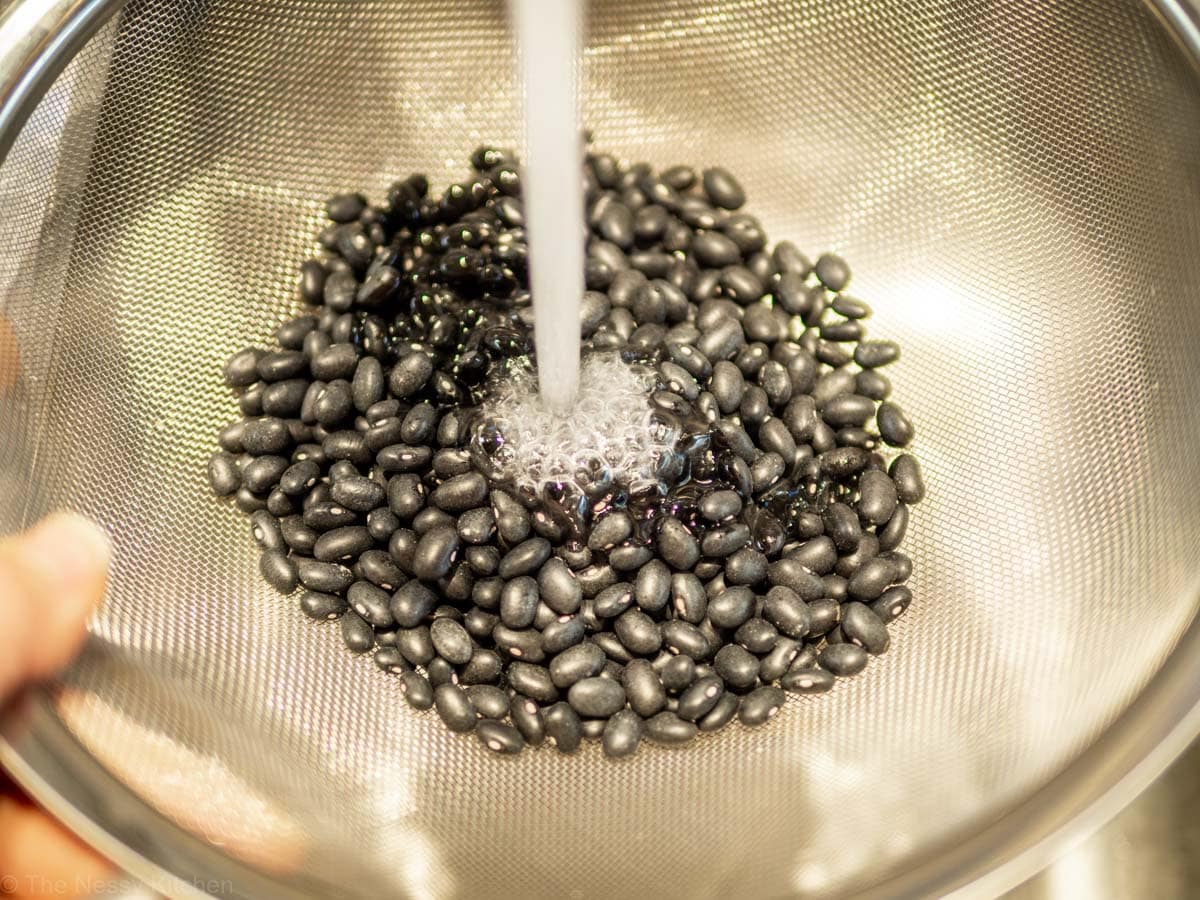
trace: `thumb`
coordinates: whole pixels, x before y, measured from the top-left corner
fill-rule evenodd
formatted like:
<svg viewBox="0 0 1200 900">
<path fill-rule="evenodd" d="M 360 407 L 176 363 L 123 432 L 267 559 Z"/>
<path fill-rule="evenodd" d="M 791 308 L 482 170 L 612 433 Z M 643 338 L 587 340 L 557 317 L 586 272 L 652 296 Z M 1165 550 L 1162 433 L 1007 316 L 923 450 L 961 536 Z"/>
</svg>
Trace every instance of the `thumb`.
<svg viewBox="0 0 1200 900">
<path fill-rule="evenodd" d="M 45 678 L 65 665 L 75 655 L 84 640 L 86 621 L 103 594 L 110 551 L 107 536 L 89 520 L 74 514 L 60 513 L 51 515 L 28 532 L 0 539 L 0 700 L 27 680 Z"/>
</svg>

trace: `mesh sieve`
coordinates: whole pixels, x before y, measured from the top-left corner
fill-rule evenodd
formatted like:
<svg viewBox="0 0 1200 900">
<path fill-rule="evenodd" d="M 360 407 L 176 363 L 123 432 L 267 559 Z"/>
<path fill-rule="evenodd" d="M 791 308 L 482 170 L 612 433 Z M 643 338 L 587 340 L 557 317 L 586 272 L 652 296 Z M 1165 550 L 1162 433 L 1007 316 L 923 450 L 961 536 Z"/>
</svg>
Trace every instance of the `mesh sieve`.
<svg viewBox="0 0 1200 900">
<path fill-rule="evenodd" d="M 894 0 L 599 1 L 592 4 L 585 68 L 586 120 L 601 148 L 658 164 L 719 162 L 737 173 L 771 236 L 841 253 L 857 266 L 853 289 L 878 311 L 871 331 L 906 348 L 892 380 L 916 421 L 929 494 L 910 527 L 916 599 L 886 657 L 826 697 L 797 698 L 764 729 L 729 728 L 681 752 L 651 747 L 616 765 L 591 745 L 574 758 L 546 750 L 501 760 L 404 705 L 396 681 L 342 650 L 336 628 L 312 624 L 260 582 L 246 521 L 208 496 L 203 469 L 217 429 L 236 414 L 219 369 L 232 350 L 265 340 L 296 304 L 292 286 L 330 192 L 363 187 L 377 199 L 394 176 L 425 170 L 436 186 L 461 178 L 469 151 L 483 140 L 519 146 L 512 60 L 501 4 L 489 2 L 130 0 L 71 60 L 0 167 L 0 306 L 21 341 L 23 380 L 0 404 L 1 529 L 19 528 L 54 506 L 82 509 L 107 525 L 117 546 L 111 589 L 89 651 L 25 729 L 66 727 L 85 751 L 62 749 L 62 782 L 82 783 L 93 760 L 145 803 L 110 805 L 102 826 L 194 887 L 188 860 L 239 858 L 244 878 L 218 892 L 449 896 L 834 896 L 889 884 L 1052 788 L 1150 688 L 1193 619 L 1200 580 L 1196 498 L 1200 489 L 1200 84 L 1187 56 L 1149 7 L 1133 0 Z M 50 790 L 50 762 L 10 753 Z"/>
</svg>

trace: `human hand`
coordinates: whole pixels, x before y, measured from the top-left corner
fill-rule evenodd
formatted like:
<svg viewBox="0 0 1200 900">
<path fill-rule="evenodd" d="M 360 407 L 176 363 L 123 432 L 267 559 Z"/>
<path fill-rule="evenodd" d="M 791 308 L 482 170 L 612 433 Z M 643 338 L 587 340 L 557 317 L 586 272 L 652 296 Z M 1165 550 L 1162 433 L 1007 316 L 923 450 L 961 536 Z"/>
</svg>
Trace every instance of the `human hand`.
<svg viewBox="0 0 1200 900">
<path fill-rule="evenodd" d="M 46 678 L 65 666 L 79 649 L 85 637 L 85 622 L 103 594 L 109 553 L 107 538 L 90 521 L 72 514 L 54 514 L 24 534 L 0 539 L 0 705 L 24 683 Z M 87 895 L 88 885 L 112 878 L 112 867 L 24 798 L 0 772 L 0 894 L 19 897 Z"/>
</svg>

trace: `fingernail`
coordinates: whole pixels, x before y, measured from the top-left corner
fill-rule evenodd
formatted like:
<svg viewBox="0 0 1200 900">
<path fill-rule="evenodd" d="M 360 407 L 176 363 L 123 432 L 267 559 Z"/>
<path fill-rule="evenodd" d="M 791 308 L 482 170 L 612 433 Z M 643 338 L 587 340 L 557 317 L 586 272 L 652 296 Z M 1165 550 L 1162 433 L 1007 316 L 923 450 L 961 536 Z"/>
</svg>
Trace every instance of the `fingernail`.
<svg viewBox="0 0 1200 900">
<path fill-rule="evenodd" d="M 41 569 L 45 576 L 55 581 L 65 589 L 94 584 L 103 574 L 108 564 L 111 553 L 108 537 L 97 525 L 85 517 L 72 513 L 55 513 L 43 520 L 27 536 L 23 550 L 31 561 Z"/>
</svg>

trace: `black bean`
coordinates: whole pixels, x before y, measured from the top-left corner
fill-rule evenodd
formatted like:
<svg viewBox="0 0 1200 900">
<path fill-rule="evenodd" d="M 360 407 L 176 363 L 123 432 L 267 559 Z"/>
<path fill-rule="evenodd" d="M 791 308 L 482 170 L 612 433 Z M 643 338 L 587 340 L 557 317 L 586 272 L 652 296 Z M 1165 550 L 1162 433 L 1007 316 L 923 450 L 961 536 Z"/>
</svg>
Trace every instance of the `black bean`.
<svg viewBox="0 0 1200 900">
<path fill-rule="evenodd" d="M 433 406 L 427 402 L 415 404 L 402 419 L 400 434 L 401 441 L 406 444 L 413 445 L 420 445 L 428 443 L 435 434 L 437 422 L 437 415 Z"/>
<path fill-rule="evenodd" d="M 333 221 L 339 223 L 347 223 L 356 220 L 366 207 L 366 200 L 361 194 L 353 193 L 343 193 L 331 197 L 326 203 L 325 207 L 326 215 Z"/>
<path fill-rule="evenodd" d="M 767 579 L 772 586 L 783 586 L 790 589 L 806 602 L 824 596 L 824 584 L 819 575 L 812 571 L 799 560 L 790 555 L 770 563 L 767 570 Z"/>
<path fill-rule="evenodd" d="M 297 350 L 281 350 L 263 354 L 257 361 L 257 374 L 264 382 L 282 382 L 307 373 L 309 362 L 303 353 Z"/>
<path fill-rule="evenodd" d="M 780 680 L 780 684 L 785 690 L 796 693 L 807 694 L 825 693 L 834 687 L 835 676 L 824 669 L 813 667 L 806 667 L 797 669 L 790 669 Z"/>
<path fill-rule="evenodd" d="M 427 710 L 433 706 L 434 698 L 433 687 L 425 676 L 412 670 L 406 670 L 401 673 L 400 689 L 409 705 L 418 710 Z"/>
<path fill-rule="evenodd" d="M 374 546 L 374 541 L 366 528 L 361 526 L 344 526 L 327 531 L 318 538 L 314 547 L 314 557 L 323 562 L 335 562 L 354 558 Z"/>
<path fill-rule="evenodd" d="M 434 657 L 426 666 L 426 675 L 435 689 L 441 684 L 458 684 L 457 674 L 452 665 L 439 657 Z"/>
<path fill-rule="evenodd" d="M 425 625 L 412 628 L 402 629 L 396 633 L 395 645 L 412 665 L 427 665 L 435 658 L 435 651 L 430 636 L 429 630 Z"/>
<path fill-rule="evenodd" d="M 625 666 L 622 676 L 622 681 L 630 707 L 640 716 L 648 717 L 660 711 L 665 707 L 667 700 L 666 693 L 658 674 L 647 660 L 635 659 Z"/>
<path fill-rule="evenodd" d="M 871 369 L 890 364 L 899 358 L 900 352 L 899 346 L 893 342 L 885 340 L 871 340 L 861 342 L 854 351 L 854 361 L 864 369 Z"/>
<path fill-rule="evenodd" d="M 863 474 L 860 480 L 860 498 L 858 506 L 860 516 L 864 522 L 873 525 L 883 525 L 889 522 L 897 510 L 898 499 L 895 485 L 887 474 L 878 470 L 869 470 Z M 896 543 L 885 549 L 891 549 L 900 542 L 897 539 Z"/>
<path fill-rule="evenodd" d="M 369 465 L 371 458 L 371 453 L 366 447 L 363 435 L 356 431 L 344 430 L 331 433 L 323 441 L 322 448 L 327 458 L 332 461 L 347 460 L 359 468 L 364 468 Z M 380 463 L 382 468 L 387 468 L 385 455 L 389 447 L 380 453 Z M 428 455 L 423 461 L 428 462 Z"/>
<path fill-rule="evenodd" d="M 775 586 L 767 593 L 762 615 L 769 621 L 783 634 L 793 638 L 803 638 L 808 634 L 810 625 L 810 611 L 805 602 L 792 590 L 785 586 Z"/>
<path fill-rule="evenodd" d="M 518 694 L 512 697 L 510 704 L 510 716 L 513 724 L 527 744 L 534 747 L 540 746 L 544 741 L 546 734 L 546 724 L 540 708 L 533 699 Z"/>
<path fill-rule="evenodd" d="M 737 628 L 753 615 L 755 607 L 755 596 L 747 586 L 731 586 L 720 592 L 708 603 L 707 612 L 709 619 L 715 627 L 732 629 Z"/>
<path fill-rule="evenodd" d="M 367 581 L 356 581 L 349 588 L 347 598 L 352 609 L 360 616 L 375 628 L 385 628 L 393 626 L 396 622 L 389 609 L 390 595 L 385 591 Z"/>
<path fill-rule="evenodd" d="M 848 643 L 828 644 L 819 654 L 818 659 L 821 667 L 831 673 L 838 676 L 852 676 L 862 671 L 866 666 L 868 659 L 868 655 L 866 651 L 854 644 Z"/>
<path fill-rule="evenodd" d="M 520 576 L 507 582 L 501 594 L 500 609 L 501 621 L 510 628 L 523 629 L 532 625 L 537 611 L 539 596 L 537 582 L 531 576 Z"/>
<path fill-rule="evenodd" d="M 431 528 L 421 535 L 413 555 L 412 570 L 415 577 L 430 580 L 441 578 L 448 574 L 451 566 L 456 559 L 461 543 L 454 524 L 440 524 Z"/>
<path fill-rule="evenodd" d="M 482 721 L 477 725 L 476 732 L 479 739 L 486 748 L 497 753 L 509 755 L 519 754 L 525 746 L 525 740 L 521 732 L 511 725 L 489 719 Z"/>
<path fill-rule="evenodd" d="M 401 521 L 409 521 L 425 507 L 425 490 L 419 476 L 414 474 L 400 474 L 389 479 L 386 491 L 389 508 Z"/>
<path fill-rule="evenodd" d="M 457 533 L 464 543 L 475 545 L 483 544 L 490 540 L 496 531 L 495 515 L 489 507 L 479 507 L 468 511 L 460 515 L 457 521 Z"/>
<path fill-rule="evenodd" d="M 707 267 L 720 268 L 738 263 L 741 259 L 741 253 L 734 241 L 722 233 L 715 231 L 701 231 L 694 236 L 691 242 L 691 252 L 699 263 Z"/>
<path fill-rule="evenodd" d="M 662 711 L 644 722 L 643 729 L 644 736 L 653 742 L 665 745 L 678 745 L 686 743 L 696 736 L 698 729 L 694 723 L 682 719 L 673 712 Z"/>
<path fill-rule="evenodd" d="M 488 486 L 486 478 L 480 472 L 470 472 L 449 479 L 437 488 L 430 497 L 431 502 L 443 510 L 449 512 L 463 512 L 479 506 L 488 498 Z"/>
<path fill-rule="evenodd" d="M 733 175 L 723 168 L 715 167 L 704 170 L 702 179 L 704 191 L 709 200 L 716 206 L 730 210 L 735 210 L 741 207 L 745 202 L 745 192 Z"/>
<path fill-rule="evenodd" d="M 526 540 L 514 547 L 501 559 L 499 573 L 502 577 L 507 579 L 533 572 L 539 569 L 551 555 L 552 547 L 547 539 L 536 537 Z M 498 517 L 498 525 L 503 535 L 503 526 Z"/>
<path fill-rule="evenodd" d="M 241 485 L 241 474 L 235 458 L 229 453 L 225 451 L 218 451 L 210 459 L 208 466 L 208 474 L 210 486 L 217 496 L 228 496 L 235 493 Z"/>
<path fill-rule="evenodd" d="M 573 753 L 578 749 L 582 738 L 582 723 L 577 713 L 565 702 L 558 702 L 545 711 L 544 716 L 547 736 L 556 748 L 562 753 Z"/>
<path fill-rule="evenodd" d="M 848 580 L 847 589 L 850 596 L 863 601 L 873 600 L 879 597 L 895 579 L 895 568 L 891 560 L 876 556 L 862 565 Z"/>
<path fill-rule="evenodd" d="M 340 624 L 343 641 L 349 650 L 354 653 L 359 654 L 369 651 L 375 645 L 375 632 L 371 625 L 355 613 L 348 612 L 342 615 Z"/>
<path fill-rule="evenodd" d="M 506 690 L 490 684 L 477 684 L 467 687 L 467 694 L 478 715 L 484 719 L 502 719 L 509 713 L 509 696 Z"/>
<path fill-rule="evenodd" d="M 553 703 L 558 699 L 559 693 L 548 670 L 544 666 L 536 665 L 527 662 L 513 661 L 508 668 L 507 675 L 510 686 L 519 693 L 527 696 L 541 703 Z"/>
<path fill-rule="evenodd" d="M 437 686 L 433 691 L 434 702 L 438 715 L 452 732 L 467 733 L 474 729 L 477 723 L 477 713 L 466 691 L 454 683 L 444 683 Z"/>
<path fill-rule="evenodd" d="M 709 675 L 698 679 L 680 694 L 676 714 L 681 718 L 693 722 L 705 715 L 715 706 L 724 691 L 724 684 L 721 678 L 715 675 Z"/>
<path fill-rule="evenodd" d="M 653 557 L 653 551 L 648 547 L 638 544 L 628 543 L 609 551 L 609 564 L 615 571 L 623 573 L 637 570 Z"/>
<path fill-rule="evenodd" d="M 322 301 L 323 297 L 324 285 L 327 275 L 326 269 L 318 260 L 310 259 L 301 264 L 298 282 L 298 289 L 302 301 L 310 305 L 316 305 Z"/>
<path fill-rule="evenodd" d="M 836 502 L 828 506 L 823 517 L 825 534 L 831 538 L 836 548 L 842 552 L 851 552 L 857 547 L 862 535 L 858 515 L 847 504 Z"/>
<path fill-rule="evenodd" d="M 877 425 L 881 436 L 885 442 L 892 446 L 901 447 L 907 446 L 913 438 L 914 434 L 913 425 L 901 408 L 892 401 L 886 401 L 880 404 L 876 417 Z"/>
<path fill-rule="evenodd" d="M 633 604 L 633 592 L 632 585 L 622 582 L 617 582 L 606 586 L 596 593 L 592 605 L 592 610 L 597 619 L 608 619 L 615 618 L 627 610 Z"/>
<path fill-rule="evenodd" d="M 623 707 L 626 701 L 624 690 L 620 683 L 607 678 L 595 677 L 586 677 L 573 683 L 568 692 L 568 701 L 572 708 L 583 717 L 600 718 L 611 716 Z"/>
<path fill-rule="evenodd" d="M 294 444 L 285 422 L 273 417 L 246 420 L 240 435 L 240 442 L 245 452 L 255 456 L 283 454 Z"/>
<path fill-rule="evenodd" d="M 538 585 L 540 596 L 552 610 L 562 614 L 573 614 L 579 609 L 582 598 L 582 590 L 574 575 L 563 561 L 555 556 L 543 563 L 538 575 Z"/>
<path fill-rule="evenodd" d="M 605 724 L 602 737 L 602 748 L 605 755 L 611 758 L 627 757 L 635 752 L 641 739 L 643 727 L 641 717 L 631 710 L 625 709 L 614 714 Z"/>
<path fill-rule="evenodd" d="M 890 642 L 888 631 L 885 624 L 871 608 L 858 602 L 850 602 L 843 605 L 841 627 L 844 635 L 849 642 L 860 646 L 872 655 L 878 655 L 886 651 Z"/>
<path fill-rule="evenodd" d="M 388 378 L 388 388 L 392 395 L 400 399 L 405 399 L 415 394 L 427 384 L 433 374 L 433 362 L 426 353 L 416 352 L 403 357 L 393 368 Z"/>
<path fill-rule="evenodd" d="M 818 457 L 822 472 L 834 478 L 844 478 L 862 471 L 867 465 L 870 459 L 870 454 L 862 448 L 853 446 L 835 448 L 822 453 Z"/>
<path fill-rule="evenodd" d="M 746 726 L 757 726 L 763 724 L 779 712 L 786 700 L 786 696 L 780 688 L 773 686 L 767 685 L 755 689 L 742 700 L 738 713 L 739 721 Z"/>
<path fill-rule="evenodd" d="M 801 651 L 800 643 L 790 638 L 780 636 L 774 648 L 762 658 L 759 673 L 760 679 L 764 682 L 771 682 L 780 678 L 789 668 Z"/>
<path fill-rule="evenodd" d="M 359 558 L 358 565 L 363 577 L 384 590 L 393 591 L 406 580 L 405 575 L 392 559 L 388 553 L 380 550 L 368 550 Z"/>
<path fill-rule="evenodd" d="M 291 465 L 279 478 L 279 488 L 286 494 L 290 496 L 300 496 L 306 493 L 317 484 L 321 474 L 320 466 L 309 460 L 302 460 Z"/>
<path fill-rule="evenodd" d="M 728 685 L 736 690 L 745 690 L 754 686 L 759 675 L 760 661 L 746 649 L 736 644 L 726 644 L 717 653 L 714 659 L 714 670 Z"/>
<path fill-rule="evenodd" d="M 637 608 L 626 610 L 615 622 L 614 631 L 621 642 L 630 653 L 643 656 L 656 653 L 662 645 L 662 637 L 657 623 Z"/>
<path fill-rule="evenodd" d="M 463 622 L 464 626 L 470 635 L 477 639 L 483 639 L 489 636 L 494 628 L 499 622 L 499 616 L 476 606 L 465 614 Z"/>
<path fill-rule="evenodd" d="M 913 457 L 907 454 L 902 454 L 893 461 L 889 469 L 889 473 L 896 488 L 899 500 L 908 505 L 919 503 L 924 497 L 925 491 L 922 474 L 918 463 Z"/>
<path fill-rule="evenodd" d="M 326 531 L 354 524 L 358 517 L 354 512 L 330 500 L 314 503 L 304 511 L 303 520 L 306 525 L 320 531 Z"/>
<path fill-rule="evenodd" d="M 390 600 L 389 609 L 396 622 L 403 628 L 413 628 L 419 625 L 431 612 L 437 601 L 435 594 L 427 587 L 416 580 L 407 582 L 398 589 Z"/>
<path fill-rule="evenodd" d="M 380 543 L 386 543 L 394 531 L 401 527 L 400 520 L 388 508 L 380 507 L 369 512 L 367 516 L 367 528 L 372 537 Z"/>
<path fill-rule="evenodd" d="M 827 402 L 822 410 L 822 416 L 832 427 L 861 426 L 876 412 L 874 402 L 869 398 L 851 393 L 844 393 L 838 395 Z"/>
<path fill-rule="evenodd" d="M 670 598 L 671 584 L 671 573 L 665 564 L 657 559 L 652 559 L 640 568 L 634 585 L 634 597 L 640 608 L 649 612 L 656 612 L 665 608 Z"/>
<path fill-rule="evenodd" d="M 695 660 L 703 660 L 709 658 L 713 651 L 708 640 L 698 628 L 690 623 L 679 620 L 670 620 L 662 624 L 661 628 L 664 644 L 672 652 L 691 657 Z"/>
<path fill-rule="evenodd" d="M 767 577 L 767 557 L 751 547 L 744 547 L 725 560 L 725 582 L 732 584 L 756 584 Z"/>
<path fill-rule="evenodd" d="M 850 578 L 867 561 L 878 555 L 878 540 L 872 533 L 864 533 L 861 537 L 857 546 L 853 551 L 839 558 L 835 568 L 836 573 L 845 578 Z"/>
<path fill-rule="evenodd" d="M 298 582 L 297 568 L 293 561 L 283 552 L 279 550 L 268 550 L 262 554 L 260 561 L 260 571 L 265 580 L 273 587 L 281 593 L 287 594 L 295 590 Z"/>
<path fill-rule="evenodd" d="M 659 673 L 664 689 L 672 694 L 678 694 L 695 680 L 697 667 L 695 661 L 687 655 L 673 656 L 662 654 L 666 657 L 660 668 Z"/>
<path fill-rule="evenodd" d="M 312 559 L 300 557 L 295 559 L 299 581 L 309 590 L 327 593 L 340 593 L 346 591 L 353 582 L 353 575 L 348 568 L 331 562 L 322 562 Z"/>
<path fill-rule="evenodd" d="M 627 539 L 633 531 L 633 522 L 628 513 L 623 510 L 616 510 L 603 517 L 594 524 L 588 540 L 589 548 L 596 551 L 609 550 Z"/>
<path fill-rule="evenodd" d="M 436 651 L 442 658 L 455 665 L 466 664 L 472 657 L 474 647 L 470 636 L 462 625 L 451 619 L 438 617 L 430 626 L 430 635 Z"/>
<path fill-rule="evenodd" d="M 871 602 L 870 607 L 884 625 L 892 622 L 906 611 L 912 600 L 911 590 L 903 585 L 888 588 L 877 600 Z"/>
<path fill-rule="evenodd" d="M 672 577 L 671 586 L 672 604 L 678 618 L 696 625 L 702 622 L 706 614 L 708 601 L 703 585 L 693 573 L 677 573 Z"/>
<path fill-rule="evenodd" d="M 821 255 L 815 263 L 815 272 L 817 277 L 825 287 L 836 292 L 843 290 L 849 282 L 851 275 L 850 269 L 845 260 L 835 254 L 827 253 Z"/>
<path fill-rule="evenodd" d="M 771 623 L 764 619 L 755 617 L 750 619 L 737 629 L 734 636 L 735 641 L 749 651 L 756 654 L 765 654 L 772 650 L 778 638 L 778 633 L 776 629 Z"/>
<path fill-rule="evenodd" d="M 356 475 L 335 482 L 331 489 L 331 496 L 335 502 L 348 509 L 363 513 L 369 512 L 385 503 L 386 493 L 384 487 L 372 479 Z"/>
<path fill-rule="evenodd" d="M 300 606 L 304 614 L 315 620 L 332 620 L 341 616 L 349 606 L 341 595 L 312 591 L 305 591 L 300 598 Z"/>
<path fill-rule="evenodd" d="M 663 560 L 678 570 L 687 570 L 694 566 L 700 555 L 700 544 L 683 523 L 671 515 L 661 520 L 658 530 L 657 541 L 657 550 Z"/>
</svg>

